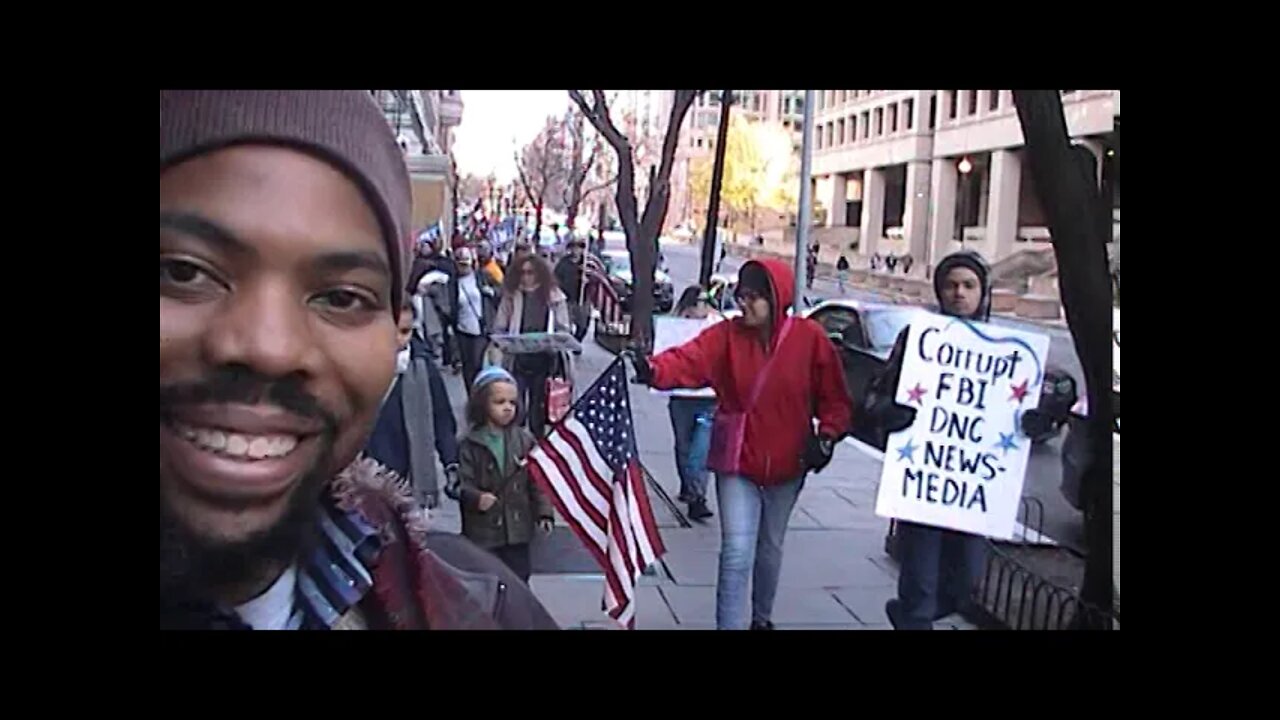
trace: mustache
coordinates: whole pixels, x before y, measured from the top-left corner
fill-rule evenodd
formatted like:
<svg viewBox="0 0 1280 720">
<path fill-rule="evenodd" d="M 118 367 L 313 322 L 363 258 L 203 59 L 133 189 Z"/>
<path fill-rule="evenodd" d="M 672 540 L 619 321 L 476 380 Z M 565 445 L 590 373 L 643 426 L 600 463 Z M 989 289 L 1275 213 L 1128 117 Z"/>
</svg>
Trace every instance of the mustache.
<svg viewBox="0 0 1280 720">
<path fill-rule="evenodd" d="M 324 407 L 318 398 L 307 391 L 301 378 L 296 376 L 273 378 L 243 367 L 229 366 L 215 369 L 210 377 L 198 381 L 160 385 L 160 415 L 162 419 L 171 417 L 173 409 L 185 405 L 212 404 L 272 404 L 303 418 L 320 421 L 329 435 L 336 433 L 338 422 L 336 415 Z"/>
</svg>

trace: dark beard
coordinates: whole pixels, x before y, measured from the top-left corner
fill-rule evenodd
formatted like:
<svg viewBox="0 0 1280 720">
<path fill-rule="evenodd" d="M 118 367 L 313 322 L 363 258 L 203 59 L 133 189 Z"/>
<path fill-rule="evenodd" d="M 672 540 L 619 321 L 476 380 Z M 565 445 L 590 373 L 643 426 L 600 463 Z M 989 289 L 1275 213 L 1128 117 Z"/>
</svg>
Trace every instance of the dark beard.
<svg viewBox="0 0 1280 720">
<path fill-rule="evenodd" d="M 324 419 L 325 429 L 316 439 L 320 448 L 315 464 L 306 472 L 293 491 L 283 516 L 273 525 L 236 542 L 223 542 L 203 537 L 192 531 L 160 496 L 160 593 L 162 626 L 166 625 L 166 614 L 174 624 L 187 625 L 186 621 L 172 621 L 179 615 L 188 620 L 195 616 L 197 624 L 215 616 L 221 597 L 268 587 L 287 565 L 312 553 L 321 539 L 318 518 L 322 511 L 321 496 L 330 481 L 337 421 L 320 407 L 317 401 L 291 381 L 273 382 L 243 371 L 217 372 L 209 383 L 161 387 L 161 419 L 166 418 L 167 410 L 182 402 L 254 402 L 264 398 L 299 415 Z"/>
<path fill-rule="evenodd" d="M 320 541 L 319 515 L 322 511 L 321 495 L 328 484 L 327 464 L 320 464 L 302 480 L 290 499 L 286 511 L 275 524 L 237 542 L 217 542 L 194 534 L 169 508 L 162 497 L 160 503 L 160 597 L 162 624 L 166 613 L 212 612 L 221 605 L 219 599 L 229 593 L 266 589 L 289 564 L 311 555 Z"/>
</svg>

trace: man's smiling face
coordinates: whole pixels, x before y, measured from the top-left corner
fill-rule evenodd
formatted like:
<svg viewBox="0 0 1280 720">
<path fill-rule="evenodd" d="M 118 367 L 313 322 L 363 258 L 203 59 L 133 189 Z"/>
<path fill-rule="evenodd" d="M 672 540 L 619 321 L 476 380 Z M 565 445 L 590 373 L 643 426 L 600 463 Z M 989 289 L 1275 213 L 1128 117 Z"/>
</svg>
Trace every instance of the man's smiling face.
<svg viewBox="0 0 1280 720">
<path fill-rule="evenodd" d="M 160 492 L 163 538 L 166 518 L 187 541 L 207 550 L 245 547 L 277 533 L 281 525 L 308 517 L 325 482 L 355 457 L 365 443 L 395 369 L 397 327 L 392 311 L 392 273 L 379 222 L 358 186 L 336 168 L 305 153 L 280 147 L 238 146 L 202 155 L 162 170 L 160 178 Z"/>
</svg>

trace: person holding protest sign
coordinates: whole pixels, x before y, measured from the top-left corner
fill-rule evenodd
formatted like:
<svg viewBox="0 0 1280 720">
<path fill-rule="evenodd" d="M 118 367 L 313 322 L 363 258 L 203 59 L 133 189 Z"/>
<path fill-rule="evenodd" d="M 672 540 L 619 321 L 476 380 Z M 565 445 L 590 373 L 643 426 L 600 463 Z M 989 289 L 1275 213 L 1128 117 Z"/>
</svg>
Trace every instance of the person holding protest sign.
<svg viewBox="0 0 1280 720">
<path fill-rule="evenodd" d="M 742 267 L 735 295 L 744 315 L 711 326 L 689 342 L 652 357 L 633 356 L 637 378 L 659 390 L 713 388 L 717 397 L 707 466 L 716 473 L 722 537 L 717 588 L 717 627 L 721 629 L 772 629 L 771 613 L 780 575 L 784 536 L 789 518 L 809 470 L 820 471 L 830 462 L 835 443 L 848 432 L 852 412 L 840 360 L 821 326 L 811 319 L 787 316 L 797 288 L 791 266 L 778 260 L 751 260 Z M 748 580 L 752 585 L 750 617 L 746 614 Z M 815 414 L 819 422 L 816 436 L 813 429 Z"/>
<path fill-rule="evenodd" d="M 898 597 L 886 603 L 886 613 L 894 628 L 900 630 L 931 630 L 935 621 L 964 609 L 982 570 L 985 548 L 983 538 L 969 533 L 900 520 L 895 523 L 900 563 Z M 984 322 L 989 318 L 991 299 L 990 269 L 984 259 L 974 251 L 959 251 L 943 258 L 932 276 L 940 314 Z M 881 438 L 909 427 L 915 422 L 916 409 L 894 402 L 910 328 L 904 328 L 897 338 L 884 372 L 874 380 L 869 390 L 866 407 L 869 416 L 881 431 Z"/>
<path fill-rule="evenodd" d="M 715 516 L 706 505 L 707 478 L 707 457 L 716 402 L 714 397 L 688 397 L 672 395 L 668 401 L 675 447 L 675 456 L 680 485 L 678 501 L 687 503 L 689 518 L 700 521 Z M 704 320 L 714 312 L 700 286 L 690 286 L 683 292 L 672 313 L 676 318 Z"/>
<path fill-rule="evenodd" d="M 512 262 L 493 325 L 494 331 L 507 333 L 572 332 L 567 296 L 557 285 L 549 263 L 538 256 L 524 255 Z M 520 405 L 524 409 L 529 428 L 538 437 L 544 437 L 547 418 L 547 381 L 556 371 L 556 364 L 561 361 L 556 352 L 505 355 L 503 365 L 516 378 L 520 391 Z"/>
</svg>

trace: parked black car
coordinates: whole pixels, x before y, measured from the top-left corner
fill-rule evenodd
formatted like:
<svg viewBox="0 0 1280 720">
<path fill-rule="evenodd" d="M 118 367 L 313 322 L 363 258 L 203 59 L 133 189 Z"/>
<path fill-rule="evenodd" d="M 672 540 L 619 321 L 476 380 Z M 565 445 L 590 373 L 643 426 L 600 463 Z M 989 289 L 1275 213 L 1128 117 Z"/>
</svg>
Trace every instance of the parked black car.
<svg viewBox="0 0 1280 720">
<path fill-rule="evenodd" d="M 851 432 L 854 437 L 882 450 L 888 435 L 870 421 L 866 413 L 859 411 L 865 401 L 870 384 L 884 369 L 899 332 L 908 325 L 919 310 L 911 306 L 868 303 L 852 300 L 826 300 L 806 311 L 806 316 L 818 322 L 839 350 L 854 409 Z"/>
<path fill-rule="evenodd" d="M 629 253 L 624 250 L 606 250 L 601 256 L 606 272 L 614 289 L 618 294 L 624 310 L 629 311 L 631 306 L 631 297 L 633 290 L 633 278 Z M 675 302 L 673 283 L 667 273 L 659 269 L 655 269 L 653 294 L 655 303 L 655 310 L 660 313 L 667 313 L 671 311 Z"/>
</svg>

